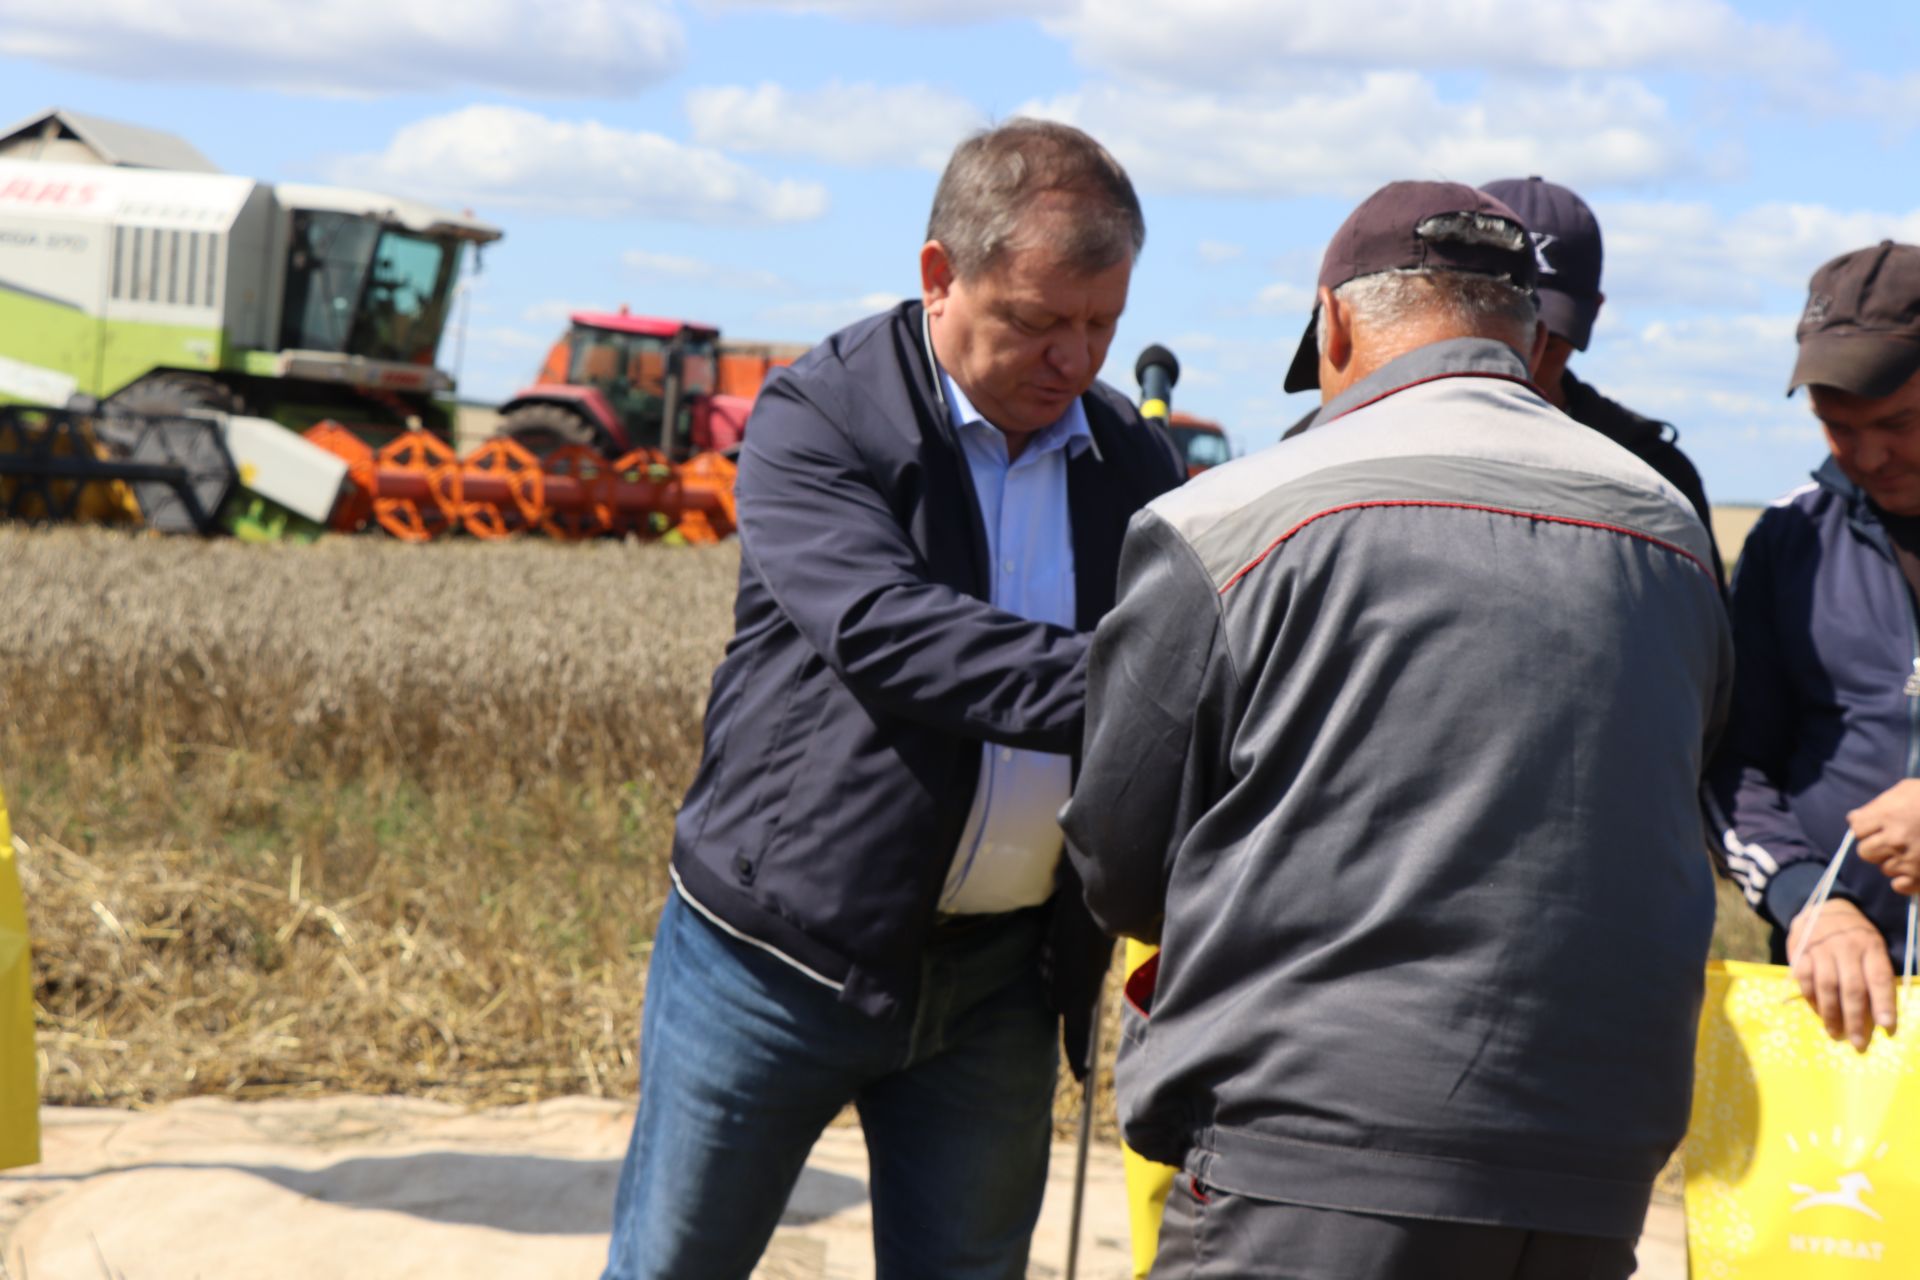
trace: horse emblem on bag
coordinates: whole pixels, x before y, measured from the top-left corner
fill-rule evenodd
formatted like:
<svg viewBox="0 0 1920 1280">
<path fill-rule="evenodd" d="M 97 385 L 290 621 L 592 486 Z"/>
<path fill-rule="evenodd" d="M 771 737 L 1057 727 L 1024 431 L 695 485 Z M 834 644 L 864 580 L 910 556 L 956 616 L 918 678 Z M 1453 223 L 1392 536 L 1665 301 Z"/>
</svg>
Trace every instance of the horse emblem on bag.
<svg viewBox="0 0 1920 1280">
<path fill-rule="evenodd" d="M 1876 1221 L 1882 1221 L 1882 1215 L 1865 1203 L 1864 1197 L 1873 1193 L 1874 1188 L 1868 1175 L 1863 1172 L 1849 1172 L 1839 1177 L 1836 1189 L 1831 1191 L 1820 1191 L 1813 1187 L 1797 1183 L 1790 1184 L 1790 1190 L 1803 1198 L 1790 1211 L 1796 1214 L 1805 1210 L 1820 1207 L 1840 1208 L 1866 1215 Z"/>
</svg>

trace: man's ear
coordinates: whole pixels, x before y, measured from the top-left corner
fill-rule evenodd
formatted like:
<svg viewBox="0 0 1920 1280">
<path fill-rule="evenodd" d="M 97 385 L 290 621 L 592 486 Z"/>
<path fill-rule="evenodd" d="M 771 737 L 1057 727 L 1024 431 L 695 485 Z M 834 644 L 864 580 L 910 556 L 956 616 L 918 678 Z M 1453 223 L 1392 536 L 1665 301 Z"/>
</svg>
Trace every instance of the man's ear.
<svg viewBox="0 0 1920 1280">
<path fill-rule="evenodd" d="M 924 244 L 920 254 L 920 266 L 924 305 L 930 315 L 938 316 L 943 309 L 944 302 L 951 292 L 955 276 L 950 259 L 943 245 L 938 240 L 930 240 Z"/>
<path fill-rule="evenodd" d="M 1320 351 L 1320 384 L 1323 394 L 1323 403 L 1345 386 L 1346 380 L 1340 375 L 1353 360 L 1352 314 L 1345 304 L 1336 298 L 1331 289 L 1321 286 L 1317 293 L 1319 321 L 1327 338 Z"/>
</svg>

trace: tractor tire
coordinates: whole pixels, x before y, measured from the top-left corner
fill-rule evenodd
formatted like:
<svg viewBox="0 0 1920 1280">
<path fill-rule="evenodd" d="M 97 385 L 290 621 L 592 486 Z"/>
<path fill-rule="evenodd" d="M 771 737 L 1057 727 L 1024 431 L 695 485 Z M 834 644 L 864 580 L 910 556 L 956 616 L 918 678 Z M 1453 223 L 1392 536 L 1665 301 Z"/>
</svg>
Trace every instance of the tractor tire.
<svg viewBox="0 0 1920 1280">
<path fill-rule="evenodd" d="M 503 418 L 498 434 L 508 436 L 535 456 L 542 458 L 562 446 L 581 445 L 605 452 L 606 442 L 593 424 L 585 417 L 564 405 L 549 403 L 533 403 L 514 409 Z"/>
<path fill-rule="evenodd" d="M 244 400 L 238 393 L 213 378 L 197 373 L 164 370 L 147 374 L 109 397 L 105 404 L 109 415 L 122 414 L 176 415 L 198 411 L 212 411 L 230 414 L 244 414 L 247 410 Z"/>
</svg>

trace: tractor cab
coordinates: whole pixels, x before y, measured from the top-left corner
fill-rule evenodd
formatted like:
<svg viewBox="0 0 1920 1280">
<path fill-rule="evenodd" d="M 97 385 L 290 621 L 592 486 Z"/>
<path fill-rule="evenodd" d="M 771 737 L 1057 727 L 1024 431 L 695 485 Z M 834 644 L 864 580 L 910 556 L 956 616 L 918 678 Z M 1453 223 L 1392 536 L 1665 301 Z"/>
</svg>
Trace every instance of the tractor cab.
<svg viewBox="0 0 1920 1280">
<path fill-rule="evenodd" d="M 575 313 L 568 333 L 552 348 L 536 383 L 503 406 L 503 430 L 539 454 L 569 443 L 587 445 L 611 457 L 642 447 L 655 448 L 676 462 L 703 448 L 717 448 L 708 428 L 717 379 L 719 331 L 712 326 L 620 313 Z"/>
<path fill-rule="evenodd" d="M 1169 418 L 1166 428 L 1186 465 L 1189 478 L 1232 459 L 1232 448 L 1219 423 L 1175 411 Z"/>
</svg>

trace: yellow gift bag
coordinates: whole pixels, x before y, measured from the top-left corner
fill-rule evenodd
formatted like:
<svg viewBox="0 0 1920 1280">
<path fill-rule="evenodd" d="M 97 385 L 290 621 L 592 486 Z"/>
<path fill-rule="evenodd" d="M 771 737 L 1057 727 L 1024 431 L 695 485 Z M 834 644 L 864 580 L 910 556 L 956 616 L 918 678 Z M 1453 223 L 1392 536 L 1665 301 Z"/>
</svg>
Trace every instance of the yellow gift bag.
<svg viewBox="0 0 1920 1280">
<path fill-rule="evenodd" d="M 0 795 L 0 1169 L 37 1162 L 40 1157 L 33 1009 L 26 923 L 4 798 Z"/>
<path fill-rule="evenodd" d="M 1824 1277 L 1920 1277 L 1920 994 L 1909 980 L 1899 986 L 1897 1039 L 1876 1034 L 1864 1056 L 1829 1037 L 1785 966 L 1731 963 L 1710 965 L 1699 1039 L 1693 1112 L 1685 1148 L 1687 1229 L 1694 1280 L 1820 1280 Z"/>
</svg>

